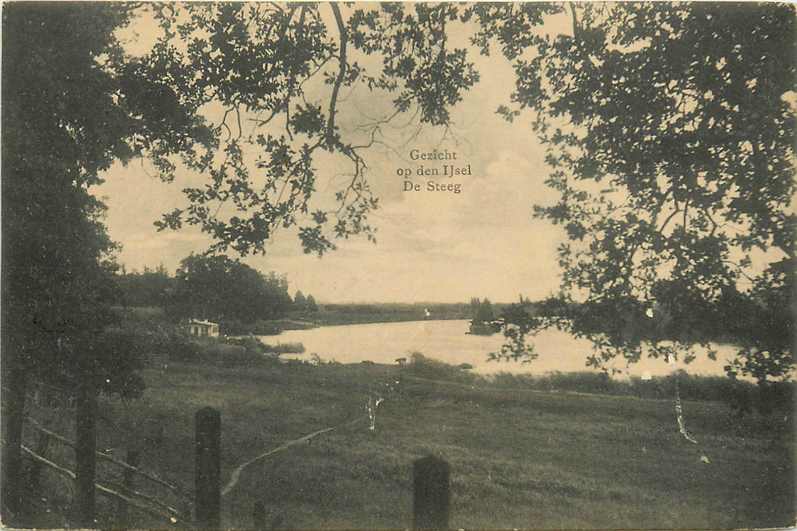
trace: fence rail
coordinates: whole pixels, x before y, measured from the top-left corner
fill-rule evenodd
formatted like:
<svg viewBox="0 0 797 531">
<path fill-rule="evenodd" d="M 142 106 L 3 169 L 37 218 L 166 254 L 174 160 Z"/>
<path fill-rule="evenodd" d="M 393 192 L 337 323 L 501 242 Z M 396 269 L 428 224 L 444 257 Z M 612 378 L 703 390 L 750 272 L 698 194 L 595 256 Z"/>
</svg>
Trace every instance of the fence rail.
<svg viewBox="0 0 797 531">
<path fill-rule="evenodd" d="M 185 491 L 138 467 L 138 452 L 128 451 L 128 462 L 120 460 L 106 453 L 96 450 L 94 459 L 102 459 L 119 467 L 125 472 L 121 483 L 103 484 L 95 481 L 94 487 L 101 495 L 117 500 L 117 521 L 126 522 L 129 518 L 129 508 L 132 507 L 173 525 L 179 522 L 183 525 L 191 522 L 191 511 L 172 507 L 157 497 L 134 489 L 134 477 L 140 477 L 166 488 L 177 497 L 179 503 L 186 507 L 190 506 L 190 500 L 183 495 Z M 62 435 L 44 427 L 34 417 L 26 416 L 26 420 L 40 435 L 35 451 L 24 445 L 20 449 L 33 460 L 28 470 L 28 484 L 31 490 L 38 491 L 40 483 L 41 467 L 47 467 L 69 481 L 70 485 L 78 480 L 76 472 L 47 458 L 47 454 L 53 440 L 74 449 L 78 446 L 75 442 Z"/>
<path fill-rule="evenodd" d="M 115 458 L 108 454 L 97 450 L 95 453 L 97 457 L 112 463 L 132 473 L 140 476 L 171 490 L 174 494 L 181 498 L 184 498 L 184 491 L 173 485 L 135 466 Z M 37 421 L 28 415 L 26 418 L 35 429 L 43 433 L 69 447 L 76 448 L 76 443 L 61 435 L 45 428 Z"/>
<path fill-rule="evenodd" d="M 121 484 L 108 485 L 94 482 L 97 493 L 117 501 L 117 522 L 129 527 L 129 508 L 134 508 L 164 521 L 171 526 L 193 526 L 201 528 L 220 528 L 222 491 L 221 484 L 221 412 L 207 406 L 195 414 L 195 476 L 193 512 L 172 507 L 157 497 L 134 489 L 134 477 L 139 476 L 169 489 L 187 507 L 190 503 L 179 488 L 138 467 L 138 452 L 128 451 L 127 463 L 100 451 L 95 452 L 96 458 L 102 459 L 122 468 L 124 472 Z M 414 529 L 448 529 L 450 514 L 450 472 L 448 463 L 436 457 L 428 456 L 413 462 L 413 513 L 412 524 Z M 34 461 L 29 469 L 30 485 L 38 485 L 41 466 L 47 467 L 72 482 L 77 481 L 77 473 L 48 459 L 46 454 L 52 440 L 73 448 L 77 445 L 67 438 L 44 427 L 32 417 L 26 418 L 39 433 L 40 438 L 35 451 L 23 445 L 21 450 Z M 262 529 L 266 527 L 266 510 L 262 500 L 253 506 L 252 517 L 255 528 Z M 234 471 L 225 491 L 229 491 L 240 473 L 241 466 Z M 289 443 L 260 455 L 257 460 L 293 445 Z M 325 428 L 298 440 L 305 440 L 332 430 Z"/>
<path fill-rule="evenodd" d="M 172 514 L 165 513 L 139 503 L 135 500 L 117 491 L 99 483 L 95 483 L 95 487 L 97 491 L 104 495 L 125 503 L 149 514 L 172 523 L 178 523 Z M 38 454 L 24 445 L 21 446 L 22 451 L 31 457 L 31 458 L 73 481 L 77 479 L 75 472 L 57 464 Z"/>
</svg>

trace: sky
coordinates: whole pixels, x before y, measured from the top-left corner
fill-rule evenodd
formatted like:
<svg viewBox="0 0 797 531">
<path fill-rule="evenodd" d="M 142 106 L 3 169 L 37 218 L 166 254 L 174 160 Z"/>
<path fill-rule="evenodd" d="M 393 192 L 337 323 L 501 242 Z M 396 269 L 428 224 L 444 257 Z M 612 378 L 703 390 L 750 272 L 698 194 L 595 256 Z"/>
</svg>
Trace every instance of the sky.
<svg viewBox="0 0 797 531">
<path fill-rule="evenodd" d="M 274 271 L 287 275 L 292 292 L 298 289 L 322 302 L 467 302 L 472 296 L 497 301 L 515 301 L 520 294 L 535 300 L 556 292 L 559 281 L 556 248 L 565 238 L 560 228 L 532 217 L 533 204 L 552 204 L 557 195 L 543 184 L 547 174 L 543 151 L 530 127 L 532 116 L 527 113 L 510 125 L 494 112 L 500 104 L 508 104 L 514 79 L 510 66 L 499 54 L 486 59 L 472 53 L 482 80 L 452 110 L 452 123 L 448 130 L 426 126 L 419 133 L 414 124 L 406 125 L 411 117 L 399 117 L 394 128 L 385 128 L 387 147 L 376 147 L 365 152 L 370 185 L 380 200 L 380 208 L 371 215 L 371 224 L 376 227 L 376 245 L 361 236 L 337 242 L 338 248 L 320 258 L 303 253 L 294 230 L 279 230 L 268 244 L 266 255 L 246 256 L 242 261 L 263 272 Z M 172 273 L 186 255 L 205 251 L 211 241 L 192 226 L 175 231 L 158 232 L 153 224 L 165 212 L 185 204 L 181 188 L 201 182 L 205 177 L 180 170 L 174 183 L 160 183 L 147 161 L 136 160 L 125 166 L 117 164 L 105 174 L 105 183 L 93 190 L 109 207 L 106 221 L 111 237 L 123 245 L 118 260 L 128 271 L 163 265 Z M 392 114 L 389 97 L 360 88 L 343 95 L 339 122 L 344 133 L 354 135 L 358 124 Z M 405 191 L 405 179 L 396 173 L 404 167 L 416 172 L 420 165 L 441 168 L 442 161 L 411 160 L 413 148 L 425 153 L 437 149 L 457 153 L 457 165 L 470 166 L 472 175 L 427 178 L 414 175 L 411 179 L 422 191 Z M 318 201 L 329 200 L 346 169 L 339 160 L 321 158 L 315 162 L 319 177 Z M 141 20 L 127 36 L 130 49 L 145 50 L 150 24 Z M 461 186 L 461 193 L 427 190 L 428 181 Z M 307 97 L 323 98 L 322 87 L 316 95 L 311 88 Z"/>
</svg>

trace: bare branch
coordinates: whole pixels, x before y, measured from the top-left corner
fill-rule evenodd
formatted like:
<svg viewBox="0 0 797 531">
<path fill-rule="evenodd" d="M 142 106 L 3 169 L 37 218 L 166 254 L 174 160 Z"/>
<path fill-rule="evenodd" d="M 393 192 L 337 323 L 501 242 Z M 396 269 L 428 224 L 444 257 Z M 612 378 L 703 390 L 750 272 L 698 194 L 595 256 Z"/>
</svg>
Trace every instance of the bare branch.
<svg viewBox="0 0 797 531">
<path fill-rule="evenodd" d="M 329 3 L 334 14 L 340 37 L 339 68 L 338 74 L 335 80 L 330 101 L 326 135 L 327 137 L 327 142 L 331 144 L 333 138 L 335 123 L 336 106 L 339 91 L 346 74 L 347 66 L 347 39 L 348 41 L 347 31 L 342 18 L 339 7 L 336 3 Z"/>
<path fill-rule="evenodd" d="M 681 211 L 676 201 L 675 203 L 675 207 L 673 211 L 665 220 L 657 232 L 663 236 L 663 232 L 666 227 L 669 223 L 674 217 L 675 215 Z"/>
<path fill-rule="evenodd" d="M 574 39 L 580 38 L 580 30 L 577 17 L 576 10 L 574 2 L 569 2 L 568 4 L 570 8 L 573 28 L 573 33 Z"/>
</svg>

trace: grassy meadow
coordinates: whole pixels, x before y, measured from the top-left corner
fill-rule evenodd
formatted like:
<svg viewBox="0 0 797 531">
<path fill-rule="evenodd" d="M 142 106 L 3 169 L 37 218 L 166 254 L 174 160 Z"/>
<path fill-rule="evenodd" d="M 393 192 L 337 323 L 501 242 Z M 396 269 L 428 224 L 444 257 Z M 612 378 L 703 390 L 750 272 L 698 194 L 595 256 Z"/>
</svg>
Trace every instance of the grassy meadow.
<svg viewBox="0 0 797 531">
<path fill-rule="evenodd" d="M 264 501 L 270 523 L 280 528 L 404 528 L 411 525 L 413 459 L 432 454 L 445 458 L 452 468 L 452 525 L 456 528 L 723 528 L 787 526 L 794 523 L 794 447 L 790 419 L 780 414 L 764 417 L 755 412 L 740 418 L 727 405 L 714 401 L 683 401 L 687 428 L 700 444 L 689 443 L 679 434 L 671 400 L 539 390 L 474 380 L 434 379 L 414 366 L 271 363 L 247 367 L 225 367 L 174 362 L 144 371 L 148 387 L 142 399 L 128 402 L 102 400 L 98 448 L 123 458 L 127 449 L 140 449 L 143 468 L 180 487 L 188 498 L 193 490 L 193 415 L 202 406 L 212 406 L 222 411 L 222 485 L 238 465 L 288 441 L 333 425 L 339 428 L 251 464 L 241 472 L 239 482 L 222 500 L 222 526 L 251 528 L 253 503 Z M 70 497 L 66 483 L 47 471 L 42 515 L 32 525 L 61 527 Z M 41 409 L 30 412 L 53 430 L 73 436 L 72 418 L 61 411 Z M 375 431 L 370 431 L 364 404 L 375 393 L 386 398 L 377 410 Z M 178 498 L 142 480 L 135 480 L 139 491 L 159 493 L 160 500 L 177 507 Z M 170 524 L 134 510 L 132 524 L 142 527 L 164 527 Z M 114 505 L 100 498 L 101 526 L 113 526 Z M 98 477 L 104 484 L 120 476 L 115 468 L 101 463 Z M 52 460 L 71 466 L 71 453 L 53 446 Z M 29 444 L 34 444 L 32 429 L 25 430 Z M 385 384 L 399 382 L 391 392 Z"/>
</svg>

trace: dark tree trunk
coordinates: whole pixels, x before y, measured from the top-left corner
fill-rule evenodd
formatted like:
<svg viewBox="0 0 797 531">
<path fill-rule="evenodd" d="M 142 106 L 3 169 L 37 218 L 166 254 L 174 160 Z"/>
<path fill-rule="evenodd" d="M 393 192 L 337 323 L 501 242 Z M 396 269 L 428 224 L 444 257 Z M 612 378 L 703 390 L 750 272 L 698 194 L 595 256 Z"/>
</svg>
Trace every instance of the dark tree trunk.
<svg viewBox="0 0 797 531">
<path fill-rule="evenodd" d="M 26 371 L 19 367 L 11 367 L 4 363 L 2 399 L 3 435 L 4 442 L 2 454 L 2 502 L 4 523 L 13 525 L 15 520 L 19 517 L 22 503 L 22 489 L 24 482 L 21 449 L 23 425 L 24 421 L 27 377 Z"/>
<path fill-rule="evenodd" d="M 97 395 L 91 375 L 84 373 L 78 386 L 76 409 L 76 446 L 75 450 L 76 462 L 76 474 L 77 492 L 75 510 L 76 524 L 82 527 L 91 528 L 96 527 L 95 520 L 96 431 L 97 403 Z"/>
</svg>

